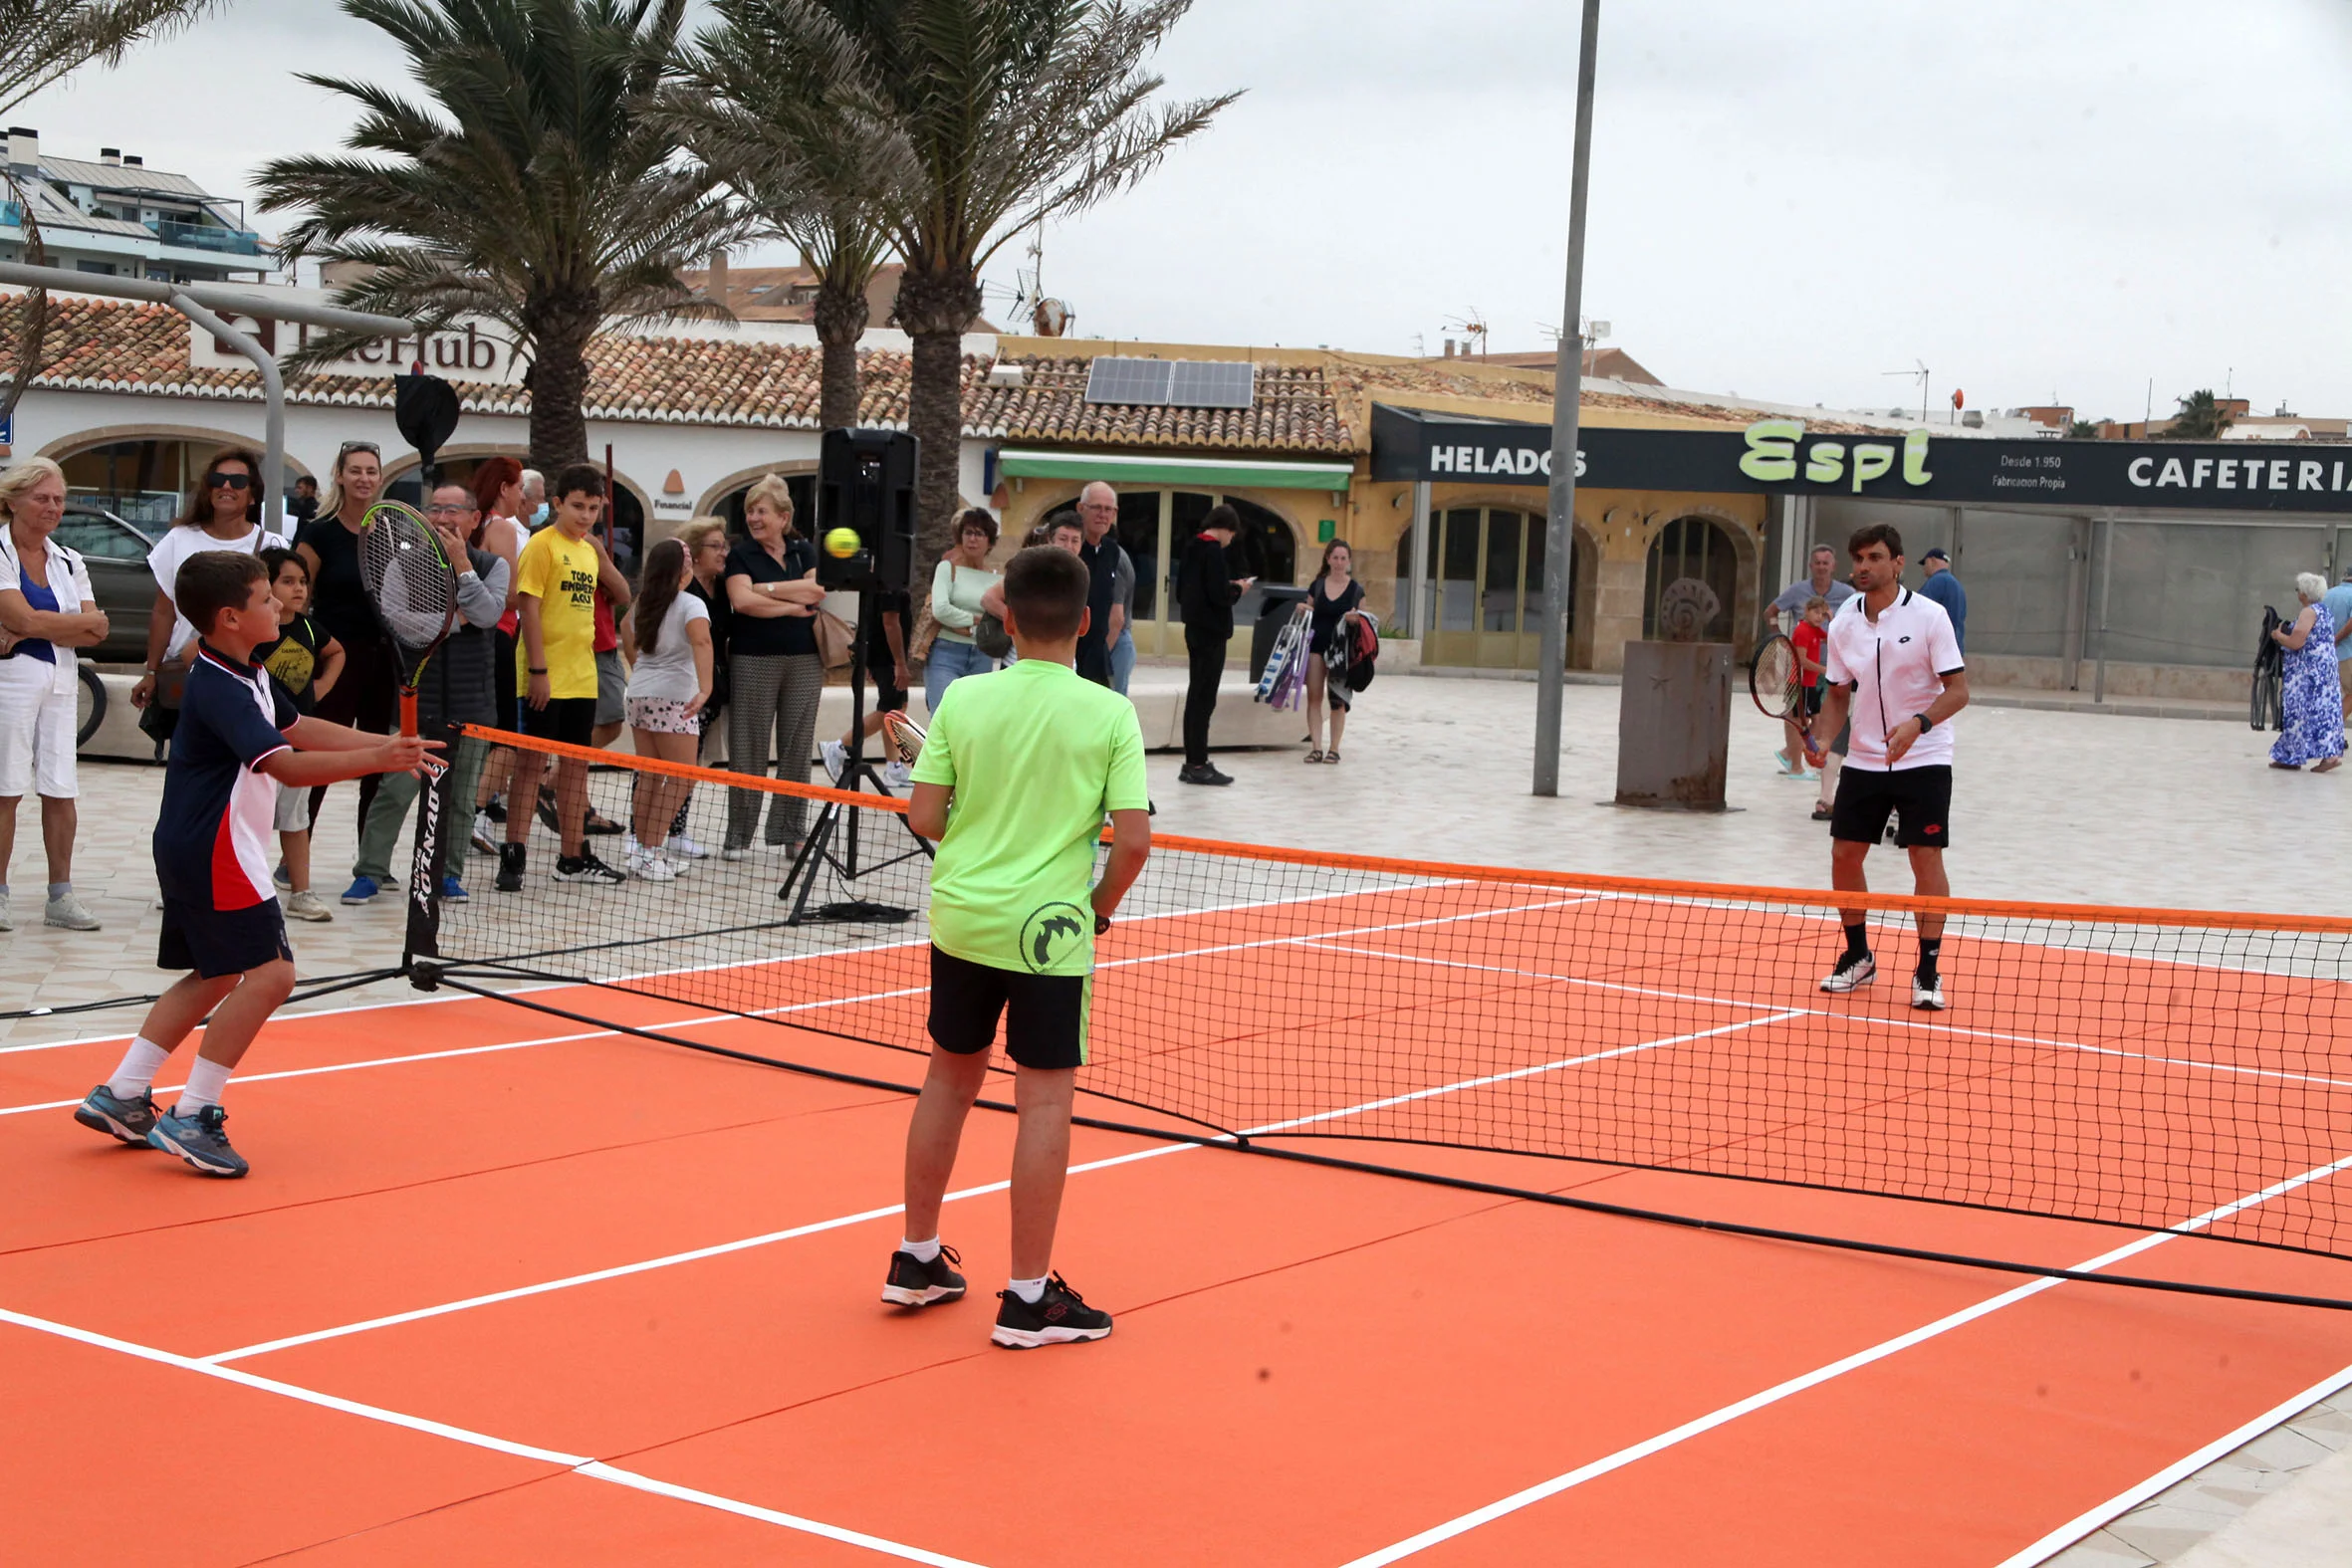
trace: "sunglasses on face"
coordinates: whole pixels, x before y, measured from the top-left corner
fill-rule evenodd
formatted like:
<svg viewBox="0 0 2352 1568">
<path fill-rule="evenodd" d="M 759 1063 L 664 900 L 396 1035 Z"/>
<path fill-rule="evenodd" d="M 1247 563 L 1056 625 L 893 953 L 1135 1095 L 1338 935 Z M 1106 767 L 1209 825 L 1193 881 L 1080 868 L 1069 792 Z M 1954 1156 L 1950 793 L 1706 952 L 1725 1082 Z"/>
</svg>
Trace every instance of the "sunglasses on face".
<svg viewBox="0 0 2352 1568">
<path fill-rule="evenodd" d="M 226 489 L 239 492 L 247 491 L 253 486 L 250 475 L 217 473 L 207 477 L 207 487 L 211 489 Z"/>
</svg>

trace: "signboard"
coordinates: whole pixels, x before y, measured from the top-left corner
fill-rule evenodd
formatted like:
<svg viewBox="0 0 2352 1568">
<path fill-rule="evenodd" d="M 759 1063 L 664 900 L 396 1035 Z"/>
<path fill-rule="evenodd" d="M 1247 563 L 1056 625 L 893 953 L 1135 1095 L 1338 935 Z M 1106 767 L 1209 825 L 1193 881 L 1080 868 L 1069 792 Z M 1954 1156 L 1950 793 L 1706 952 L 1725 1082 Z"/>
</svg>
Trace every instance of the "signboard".
<svg viewBox="0 0 2352 1568">
<path fill-rule="evenodd" d="M 1768 419 L 1740 430 L 1651 430 L 1585 426 L 1579 433 L 1577 484 L 1604 489 L 1855 496 L 1936 503 L 2352 514 L 2352 445 L 2308 442 L 2170 443 L 1940 438 L 1926 430 L 1865 434 L 1810 432 L 1796 419 Z M 1374 480 L 1547 486 L 1550 468 L 1548 425 L 1452 419 L 1374 405 L 1371 476 Z"/>
<path fill-rule="evenodd" d="M 517 352 L 504 328 L 488 321 L 466 320 L 445 331 L 412 337 L 373 339 L 317 368 L 320 373 L 376 377 L 404 372 L 421 361 L 426 372 L 448 380 L 520 386 L 531 367 L 528 357 Z M 304 325 L 225 314 L 223 319 L 282 360 L 322 332 Z M 231 345 L 190 322 L 190 361 L 195 368 L 249 369 L 251 363 Z"/>
</svg>

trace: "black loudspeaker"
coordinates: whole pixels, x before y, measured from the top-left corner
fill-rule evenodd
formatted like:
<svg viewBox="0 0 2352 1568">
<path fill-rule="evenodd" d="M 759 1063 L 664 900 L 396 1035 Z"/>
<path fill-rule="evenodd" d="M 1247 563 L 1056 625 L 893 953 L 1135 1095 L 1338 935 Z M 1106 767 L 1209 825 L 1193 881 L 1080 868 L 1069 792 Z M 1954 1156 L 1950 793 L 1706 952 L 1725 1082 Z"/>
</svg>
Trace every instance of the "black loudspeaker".
<svg viewBox="0 0 2352 1568">
<path fill-rule="evenodd" d="M 818 581 L 828 589 L 910 592 L 915 575 L 916 494 L 919 441 L 909 433 L 883 429 L 833 429 L 823 433 L 817 503 Z M 834 555 L 834 534 L 843 528 L 856 534 L 857 549 L 845 555 Z"/>
</svg>

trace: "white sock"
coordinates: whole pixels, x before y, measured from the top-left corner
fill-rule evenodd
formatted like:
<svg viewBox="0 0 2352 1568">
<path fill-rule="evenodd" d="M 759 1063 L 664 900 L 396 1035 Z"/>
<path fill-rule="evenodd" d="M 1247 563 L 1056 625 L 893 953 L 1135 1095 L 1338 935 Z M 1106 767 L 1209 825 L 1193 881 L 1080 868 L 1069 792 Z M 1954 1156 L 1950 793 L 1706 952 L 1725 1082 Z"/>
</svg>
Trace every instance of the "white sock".
<svg viewBox="0 0 2352 1568">
<path fill-rule="evenodd" d="M 199 1056 L 191 1067 L 186 1085 L 181 1092 L 172 1114 L 189 1117 L 205 1107 L 217 1105 L 231 1073 L 231 1068 Z"/>
<path fill-rule="evenodd" d="M 914 1256 L 917 1261 L 927 1263 L 937 1258 L 941 1249 L 941 1241 L 935 1236 L 931 1239 L 920 1241 L 902 1239 L 899 1249 Z"/>
<path fill-rule="evenodd" d="M 159 1069 L 170 1058 L 167 1050 L 142 1036 L 137 1036 L 107 1084 L 111 1092 L 123 1099 L 132 1099 L 148 1092 Z"/>
<path fill-rule="evenodd" d="M 1034 1305 L 1041 1301 L 1047 1284 L 1047 1278 L 1042 1277 L 1033 1279 L 1009 1279 L 1009 1289 L 1025 1303 Z"/>
</svg>

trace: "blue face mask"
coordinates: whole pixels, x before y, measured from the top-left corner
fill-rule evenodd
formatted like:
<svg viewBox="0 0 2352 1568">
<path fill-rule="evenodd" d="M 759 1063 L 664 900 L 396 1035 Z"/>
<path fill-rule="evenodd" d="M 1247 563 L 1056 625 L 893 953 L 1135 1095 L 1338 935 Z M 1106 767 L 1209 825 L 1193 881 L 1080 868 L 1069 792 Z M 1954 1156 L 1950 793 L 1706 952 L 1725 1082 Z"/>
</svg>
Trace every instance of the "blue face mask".
<svg viewBox="0 0 2352 1568">
<path fill-rule="evenodd" d="M 547 525 L 551 512 L 551 505 L 543 500 L 532 515 L 530 526 L 535 529 Z"/>
</svg>

